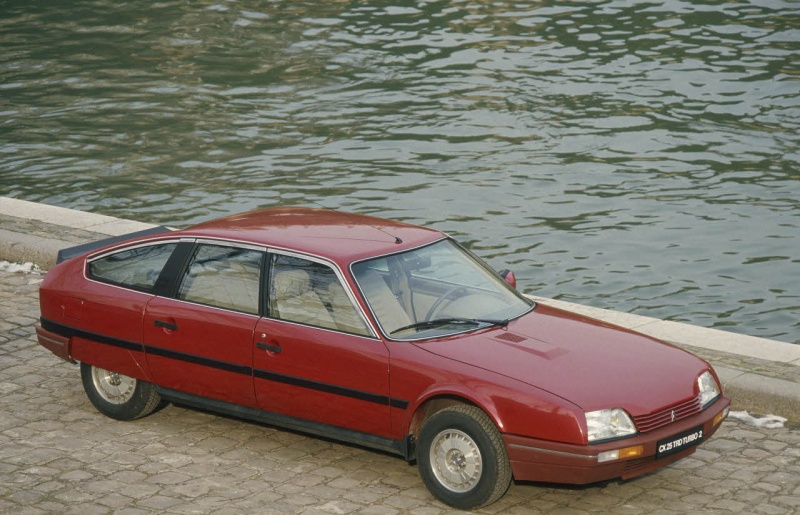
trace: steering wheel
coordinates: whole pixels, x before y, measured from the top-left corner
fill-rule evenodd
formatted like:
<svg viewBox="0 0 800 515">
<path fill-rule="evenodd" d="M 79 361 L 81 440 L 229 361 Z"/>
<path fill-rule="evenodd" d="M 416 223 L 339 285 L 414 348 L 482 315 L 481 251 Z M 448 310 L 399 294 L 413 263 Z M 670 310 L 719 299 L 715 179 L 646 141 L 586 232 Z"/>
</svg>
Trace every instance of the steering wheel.
<svg viewBox="0 0 800 515">
<path fill-rule="evenodd" d="M 431 305 L 424 318 L 425 321 L 432 320 L 435 314 L 436 314 L 446 305 L 445 302 L 449 300 L 448 304 L 455 300 L 455 294 L 462 291 L 467 291 L 467 288 L 463 286 L 454 286 L 448 290 Z"/>
</svg>

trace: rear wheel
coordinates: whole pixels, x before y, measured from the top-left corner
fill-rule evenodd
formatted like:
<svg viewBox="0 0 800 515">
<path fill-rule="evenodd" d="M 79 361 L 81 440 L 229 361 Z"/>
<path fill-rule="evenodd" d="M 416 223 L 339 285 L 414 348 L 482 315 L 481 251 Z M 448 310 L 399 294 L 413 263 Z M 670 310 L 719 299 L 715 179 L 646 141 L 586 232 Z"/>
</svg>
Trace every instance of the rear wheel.
<svg viewBox="0 0 800 515">
<path fill-rule="evenodd" d="M 425 421 L 419 433 L 417 456 L 421 476 L 426 486 L 433 495 L 446 504 L 459 509 L 471 509 L 491 504 L 500 498 L 509 487 L 512 475 L 507 453 L 499 432 L 489 417 L 480 409 L 474 406 L 456 405 L 438 412 Z"/>
<path fill-rule="evenodd" d="M 84 388 L 90 401 L 99 411 L 105 415 L 118 420 L 133 420 L 150 414 L 160 405 L 161 399 L 152 384 L 81 362 L 81 377 Z"/>
</svg>

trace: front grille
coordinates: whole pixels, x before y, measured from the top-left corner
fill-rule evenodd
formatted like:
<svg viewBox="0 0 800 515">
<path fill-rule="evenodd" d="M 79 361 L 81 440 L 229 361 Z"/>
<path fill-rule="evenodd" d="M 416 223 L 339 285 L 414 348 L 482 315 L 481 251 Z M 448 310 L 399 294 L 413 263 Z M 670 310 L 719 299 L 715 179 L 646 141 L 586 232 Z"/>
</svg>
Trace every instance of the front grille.
<svg viewBox="0 0 800 515">
<path fill-rule="evenodd" d="M 640 433 L 651 431 L 677 420 L 685 418 L 701 411 L 702 407 L 700 400 L 700 396 L 697 397 L 658 412 L 634 417 L 633 420 Z"/>
<path fill-rule="evenodd" d="M 656 460 L 654 455 L 649 457 L 639 458 L 631 460 L 625 462 L 622 475 L 628 477 L 628 476 L 632 477 L 638 475 L 643 470 L 649 469 Z"/>
</svg>

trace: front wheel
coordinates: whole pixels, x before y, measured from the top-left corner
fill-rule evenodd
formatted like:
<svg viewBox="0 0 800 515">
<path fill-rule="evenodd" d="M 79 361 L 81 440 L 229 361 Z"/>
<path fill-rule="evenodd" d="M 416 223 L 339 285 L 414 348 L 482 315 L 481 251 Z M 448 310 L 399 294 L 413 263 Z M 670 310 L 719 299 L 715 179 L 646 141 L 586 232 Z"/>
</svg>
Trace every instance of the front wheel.
<svg viewBox="0 0 800 515">
<path fill-rule="evenodd" d="M 423 481 L 430 492 L 445 504 L 460 509 L 471 509 L 491 504 L 500 498 L 509 487 L 512 475 L 507 453 L 499 432 L 489 417 L 477 407 L 466 405 L 456 405 L 438 412 L 425 421 L 419 433 L 417 459 Z"/>
<path fill-rule="evenodd" d="M 150 414 L 160 405 L 161 399 L 152 384 L 81 362 L 81 377 L 84 388 L 90 401 L 99 411 L 105 415 L 118 420 L 133 420 Z"/>
</svg>

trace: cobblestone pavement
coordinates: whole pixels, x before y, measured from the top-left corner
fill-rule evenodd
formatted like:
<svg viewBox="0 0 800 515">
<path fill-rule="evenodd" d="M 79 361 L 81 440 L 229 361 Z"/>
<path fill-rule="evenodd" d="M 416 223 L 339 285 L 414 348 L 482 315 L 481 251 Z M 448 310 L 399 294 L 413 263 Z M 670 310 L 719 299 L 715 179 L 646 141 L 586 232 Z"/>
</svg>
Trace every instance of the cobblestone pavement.
<svg viewBox="0 0 800 515">
<path fill-rule="evenodd" d="M 0 513 L 107 513 L 130 514 L 163 513 L 307 513 L 440 514 L 453 512 L 433 499 L 423 487 L 416 468 L 390 455 L 172 405 L 136 422 L 117 422 L 95 412 L 82 391 L 78 368 L 60 360 L 35 343 L 34 326 L 38 312 L 37 288 L 42 275 L 0 272 Z M 655 473 L 628 482 L 614 481 L 586 487 L 569 487 L 534 484 L 514 484 L 503 499 L 481 511 L 485 513 L 684 513 L 689 512 L 800 513 L 800 429 L 767 429 L 755 428 L 730 420 L 693 456 Z"/>
</svg>

